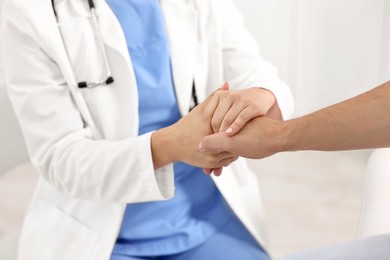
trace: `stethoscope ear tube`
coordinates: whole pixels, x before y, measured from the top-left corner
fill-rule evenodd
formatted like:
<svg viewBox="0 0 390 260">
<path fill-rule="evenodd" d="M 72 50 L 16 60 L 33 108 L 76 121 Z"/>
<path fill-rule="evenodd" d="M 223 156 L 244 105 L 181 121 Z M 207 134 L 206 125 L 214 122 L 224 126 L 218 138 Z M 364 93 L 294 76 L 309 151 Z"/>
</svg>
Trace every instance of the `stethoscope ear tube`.
<svg viewBox="0 0 390 260">
<path fill-rule="evenodd" d="M 88 2 L 90 9 L 95 8 L 93 0 L 88 0 Z"/>
<path fill-rule="evenodd" d="M 58 18 L 57 15 L 55 7 L 55 3 L 53 2 L 56 0 L 51 0 L 52 4 L 53 11 L 56 18 Z"/>
<path fill-rule="evenodd" d="M 114 82 L 114 80 L 111 74 L 111 70 L 108 59 L 105 47 L 103 41 L 102 35 L 100 30 L 98 21 L 95 10 L 95 6 L 93 0 L 88 0 L 88 2 L 92 18 L 93 24 L 97 32 L 98 40 L 101 49 L 105 67 L 107 74 L 106 79 L 102 79 L 99 81 L 94 82 L 90 82 L 82 81 L 77 84 L 79 89 L 80 88 L 93 88 L 98 86 L 107 85 L 108 85 Z M 57 13 L 55 7 L 55 0 L 51 0 L 52 5 L 54 14 L 56 18 L 58 25 L 58 18 Z M 64 45 L 65 46 L 66 46 L 61 31 L 60 27 L 59 29 L 61 38 Z M 69 54 L 68 57 L 69 59 Z"/>
</svg>

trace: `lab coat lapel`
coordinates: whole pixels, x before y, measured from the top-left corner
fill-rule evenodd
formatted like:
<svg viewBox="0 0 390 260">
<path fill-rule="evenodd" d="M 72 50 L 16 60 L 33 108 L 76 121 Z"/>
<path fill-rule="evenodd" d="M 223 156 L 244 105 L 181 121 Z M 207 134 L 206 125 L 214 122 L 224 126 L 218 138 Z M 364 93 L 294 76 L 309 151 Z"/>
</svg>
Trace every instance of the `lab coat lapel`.
<svg viewBox="0 0 390 260">
<path fill-rule="evenodd" d="M 184 115 L 188 113 L 190 107 L 191 99 L 192 87 L 194 79 L 194 71 L 197 46 L 198 24 L 197 10 L 191 5 L 191 1 L 175 0 L 161 0 L 162 9 L 163 9 L 168 37 L 170 46 L 173 77 L 176 93 L 178 103 L 181 114 Z"/>
<path fill-rule="evenodd" d="M 59 67 L 63 74 L 64 78 L 67 83 L 72 94 L 74 100 L 82 116 L 86 123 L 90 126 L 94 136 L 97 138 L 101 136 L 98 130 L 90 113 L 88 106 L 85 101 L 80 90 L 77 86 L 77 80 L 74 73 L 71 63 L 69 61 L 68 55 L 66 51 L 66 47 L 57 24 L 56 18 L 54 14 L 52 4 L 43 5 L 49 9 L 43 12 L 51 15 L 50 19 L 54 22 L 43 24 L 40 28 L 44 28 L 49 31 L 48 35 L 51 35 L 50 41 L 51 41 L 52 51 L 51 55 L 56 58 Z M 56 6 L 59 1 L 57 0 L 54 3 Z"/>
<path fill-rule="evenodd" d="M 120 113 L 117 113 L 115 117 L 104 118 L 104 115 L 99 115 L 103 121 L 107 119 L 104 125 L 106 129 L 98 131 L 97 124 L 92 115 L 95 107 L 102 104 L 102 100 L 97 104 L 94 103 L 94 99 L 90 100 L 89 105 L 86 104 L 85 97 L 77 86 L 77 82 L 73 72 L 74 68 L 69 64 L 66 52 L 57 28 L 55 22 L 53 24 L 59 37 L 53 37 L 56 41 L 54 46 L 59 47 L 56 55 L 63 61 L 60 65 L 67 82 L 69 85 L 76 102 L 84 118 L 95 132 L 93 136 L 99 137 L 108 132 L 114 137 L 127 130 L 127 133 L 131 133 L 130 123 L 137 122 L 138 97 L 135 77 L 126 42 L 121 26 L 105 0 L 94 0 L 99 27 L 105 46 L 106 44 L 108 58 L 111 63 L 111 67 L 115 82 L 123 87 L 111 88 L 106 88 L 111 94 L 104 97 L 104 101 L 108 108 L 120 107 Z M 89 15 L 89 11 L 86 5 L 81 7 L 79 0 L 66 0 L 71 1 L 75 4 L 80 15 Z M 80 43 L 84 49 L 89 47 L 89 42 L 86 40 Z M 123 122 L 123 118 L 129 118 L 125 125 Z M 113 50 L 120 55 L 112 55 Z M 62 0 L 55 0 L 59 4 Z M 122 64 L 120 67 L 115 64 Z M 132 116 L 134 120 L 129 120 Z M 65 12 L 70 10 L 61 10 Z M 121 129 L 117 126 L 123 126 Z M 94 98 L 97 98 L 97 93 Z M 120 61 L 117 59 L 124 59 Z"/>
</svg>

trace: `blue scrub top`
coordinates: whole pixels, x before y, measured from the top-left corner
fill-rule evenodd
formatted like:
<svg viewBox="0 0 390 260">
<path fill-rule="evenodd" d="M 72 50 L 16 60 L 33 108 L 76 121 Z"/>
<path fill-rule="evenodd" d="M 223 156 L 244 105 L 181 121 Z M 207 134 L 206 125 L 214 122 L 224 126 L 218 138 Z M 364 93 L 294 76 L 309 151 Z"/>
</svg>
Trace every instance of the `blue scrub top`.
<svg viewBox="0 0 390 260">
<path fill-rule="evenodd" d="M 182 163 L 174 163 L 175 195 L 173 199 L 165 201 L 129 204 L 126 210 L 121 228 L 114 250 L 115 254 L 134 256 L 153 256 L 173 254 L 183 252 L 204 242 L 228 221 L 232 215 L 222 196 L 209 176 L 203 174 L 201 169 Z M 125 35 L 137 82 L 139 97 L 139 135 L 171 125 L 180 119 L 180 115 L 174 90 L 172 75 L 168 42 L 164 26 L 164 19 L 160 5 L 159 0 L 107 0 L 110 6 L 119 20 Z"/>
</svg>

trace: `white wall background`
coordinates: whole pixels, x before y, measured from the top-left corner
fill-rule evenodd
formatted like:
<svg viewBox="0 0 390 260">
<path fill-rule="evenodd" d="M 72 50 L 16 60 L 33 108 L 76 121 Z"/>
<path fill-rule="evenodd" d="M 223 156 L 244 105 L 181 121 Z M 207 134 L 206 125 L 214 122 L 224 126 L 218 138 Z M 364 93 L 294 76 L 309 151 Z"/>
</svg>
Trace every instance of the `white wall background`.
<svg viewBox="0 0 390 260">
<path fill-rule="evenodd" d="M 296 102 L 296 115 L 301 115 L 342 100 L 362 92 L 390 79 L 390 72 L 388 64 L 390 57 L 389 49 L 390 11 L 390 4 L 388 0 L 234 0 L 246 17 L 247 25 L 257 38 L 263 56 L 274 63 L 279 68 L 282 78 L 287 81 L 293 90 Z"/>
<path fill-rule="evenodd" d="M 7 96 L 4 84 L 4 73 L 2 65 L 1 67 L 2 57 L 2 53 L 0 50 L 0 148 L 0 175 L 5 172 L 9 168 L 14 166 L 19 163 L 27 160 L 27 155 L 23 139 L 17 122 L 14 113 L 10 104 Z M 0 0 L 0 12 L 3 1 L 4 0 Z"/>
</svg>

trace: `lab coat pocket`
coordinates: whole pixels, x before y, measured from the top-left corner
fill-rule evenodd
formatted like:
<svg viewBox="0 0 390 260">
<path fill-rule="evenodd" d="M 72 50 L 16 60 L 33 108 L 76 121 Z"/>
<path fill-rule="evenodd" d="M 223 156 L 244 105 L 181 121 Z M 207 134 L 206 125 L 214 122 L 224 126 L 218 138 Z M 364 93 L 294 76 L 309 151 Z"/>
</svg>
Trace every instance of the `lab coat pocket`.
<svg viewBox="0 0 390 260">
<path fill-rule="evenodd" d="M 98 234 L 80 222 L 68 215 L 60 209 L 40 199 L 29 211 L 26 216 L 20 243 L 19 254 L 19 259 L 28 260 L 51 260 L 56 259 L 61 260 L 88 259 L 97 243 L 99 238 Z"/>
</svg>

